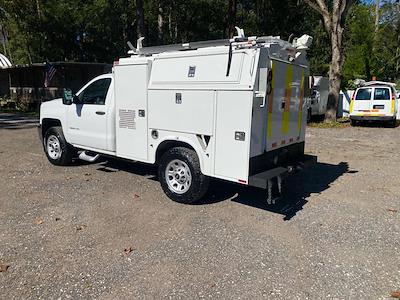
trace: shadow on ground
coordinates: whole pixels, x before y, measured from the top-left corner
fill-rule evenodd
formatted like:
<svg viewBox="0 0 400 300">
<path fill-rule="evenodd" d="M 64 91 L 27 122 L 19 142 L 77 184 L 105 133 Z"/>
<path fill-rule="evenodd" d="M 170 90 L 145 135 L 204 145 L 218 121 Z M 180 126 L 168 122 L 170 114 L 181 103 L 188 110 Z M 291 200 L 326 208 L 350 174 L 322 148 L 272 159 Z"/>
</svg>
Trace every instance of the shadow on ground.
<svg viewBox="0 0 400 300">
<path fill-rule="evenodd" d="M 37 117 L 20 115 L 21 114 L 1 113 L 0 114 L 0 129 L 12 129 L 10 130 L 23 129 L 32 128 L 37 126 L 39 122 Z"/>
<path fill-rule="evenodd" d="M 296 215 L 297 212 L 303 209 L 304 205 L 308 202 L 307 199 L 312 193 L 320 193 L 329 188 L 332 183 L 345 173 L 357 173 L 358 171 L 349 170 L 348 163 L 342 162 L 336 165 L 332 164 L 318 162 L 317 164 L 289 177 L 285 180 L 283 197 L 275 203 L 271 205 L 267 204 L 267 195 L 265 190 L 251 187 L 244 186 L 220 180 L 212 180 L 209 191 L 205 198 L 195 205 L 206 205 L 228 200 L 238 203 L 256 208 L 261 209 L 282 215 L 284 220 L 289 220 Z M 138 175 L 144 176 L 152 180 L 157 180 L 157 167 L 144 164 L 121 161 L 113 159 L 106 159 L 98 165 L 97 170 L 110 173 L 120 171 L 129 172 Z"/>
</svg>

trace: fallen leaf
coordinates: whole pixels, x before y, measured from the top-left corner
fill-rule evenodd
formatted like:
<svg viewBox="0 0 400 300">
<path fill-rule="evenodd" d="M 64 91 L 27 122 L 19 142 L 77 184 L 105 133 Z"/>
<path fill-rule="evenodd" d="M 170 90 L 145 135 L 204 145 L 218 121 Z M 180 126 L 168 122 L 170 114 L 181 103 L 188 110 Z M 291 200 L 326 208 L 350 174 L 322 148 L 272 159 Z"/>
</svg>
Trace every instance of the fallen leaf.
<svg viewBox="0 0 400 300">
<path fill-rule="evenodd" d="M 40 218 L 36 218 L 38 219 L 35 219 L 35 224 L 39 225 L 45 222 L 44 221 L 44 220 Z"/>
<path fill-rule="evenodd" d="M 69 180 L 73 178 L 68 176 L 67 175 L 66 180 Z"/>
<path fill-rule="evenodd" d="M 395 213 L 399 211 L 396 209 L 388 208 L 390 209 L 386 209 L 390 212 L 394 212 Z"/>
<path fill-rule="evenodd" d="M 127 247 L 129 248 L 125 248 L 123 252 L 124 252 L 125 255 L 129 255 L 134 249 L 131 247 Z"/>
<path fill-rule="evenodd" d="M 56 216 L 55 221 L 60 221 L 62 219 L 58 217 L 57 218 Z"/>
<path fill-rule="evenodd" d="M 87 176 L 91 176 L 91 173 L 86 173 L 83 175 Z"/>
<path fill-rule="evenodd" d="M 76 227 L 77 232 L 78 231 L 82 230 L 88 226 L 83 224 L 82 224 L 77 226 Z"/>
<path fill-rule="evenodd" d="M 400 291 L 394 291 L 393 292 L 392 291 L 390 295 L 393 299 L 394 298 L 400 299 Z"/>
<path fill-rule="evenodd" d="M 10 266 L 5 264 L 0 264 L 0 272 L 6 272 Z"/>
<path fill-rule="evenodd" d="M 134 198 L 139 198 L 140 196 L 141 195 L 135 194 L 134 193 Z"/>
</svg>

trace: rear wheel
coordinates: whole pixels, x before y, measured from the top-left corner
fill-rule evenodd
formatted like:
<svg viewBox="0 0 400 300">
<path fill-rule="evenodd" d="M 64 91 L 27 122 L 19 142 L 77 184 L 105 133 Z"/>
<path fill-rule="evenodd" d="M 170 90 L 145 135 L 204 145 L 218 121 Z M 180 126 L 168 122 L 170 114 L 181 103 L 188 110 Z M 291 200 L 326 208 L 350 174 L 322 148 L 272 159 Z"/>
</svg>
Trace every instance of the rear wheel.
<svg viewBox="0 0 400 300">
<path fill-rule="evenodd" d="M 312 114 L 311 108 L 309 108 L 307 112 L 307 123 L 310 123 L 311 122 Z"/>
<path fill-rule="evenodd" d="M 358 124 L 356 120 L 350 119 L 350 122 L 351 126 L 357 126 Z"/>
<path fill-rule="evenodd" d="M 66 141 L 62 131 L 62 128 L 58 126 L 52 127 L 47 130 L 44 137 L 44 146 L 46 155 L 48 159 L 52 164 L 62 166 L 70 164 L 72 161 L 73 156 L 75 152 L 74 148 L 69 144 Z"/>
<path fill-rule="evenodd" d="M 194 150 L 183 147 L 177 147 L 169 150 L 162 156 L 159 164 L 158 175 L 162 187 L 167 196 L 174 201 L 187 204 L 191 204 L 199 200 L 204 196 L 208 189 L 209 183 L 209 178 L 203 174 L 202 174 L 198 157 Z"/>
</svg>

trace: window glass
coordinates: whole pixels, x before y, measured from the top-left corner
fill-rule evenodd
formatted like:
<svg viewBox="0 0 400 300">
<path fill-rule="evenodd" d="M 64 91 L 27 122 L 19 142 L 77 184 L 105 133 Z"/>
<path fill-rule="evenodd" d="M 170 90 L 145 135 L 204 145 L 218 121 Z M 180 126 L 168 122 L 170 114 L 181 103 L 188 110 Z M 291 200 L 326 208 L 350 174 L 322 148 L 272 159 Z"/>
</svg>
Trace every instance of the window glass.
<svg viewBox="0 0 400 300">
<path fill-rule="evenodd" d="M 363 88 L 358 90 L 355 100 L 371 100 L 371 98 L 372 88 Z"/>
<path fill-rule="evenodd" d="M 78 97 L 83 104 L 91 104 L 104 105 L 108 90 L 111 82 L 111 78 L 103 78 L 105 79 L 100 79 L 94 82 L 81 92 Z"/>
<path fill-rule="evenodd" d="M 374 100 L 390 100 L 390 93 L 388 88 L 375 88 L 374 95 Z"/>
</svg>

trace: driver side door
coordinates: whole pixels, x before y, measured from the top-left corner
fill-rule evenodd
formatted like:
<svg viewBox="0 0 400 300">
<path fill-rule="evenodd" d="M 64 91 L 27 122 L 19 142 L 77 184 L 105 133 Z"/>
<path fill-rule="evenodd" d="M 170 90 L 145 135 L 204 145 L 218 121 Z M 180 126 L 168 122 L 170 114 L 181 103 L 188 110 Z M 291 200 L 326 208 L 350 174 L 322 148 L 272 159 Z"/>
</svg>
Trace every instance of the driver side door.
<svg viewBox="0 0 400 300">
<path fill-rule="evenodd" d="M 107 150 L 107 128 L 108 108 L 110 104 L 112 96 L 112 88 L 110 88 L 112 79 L 111 77 L 106 77 L 104 78 L 100 78 L 93 81 L 77 94 L 74 103 L 70 105 L 67 113 L 69 142 L 73 145 L 102 150 Z"/>
</svg>

